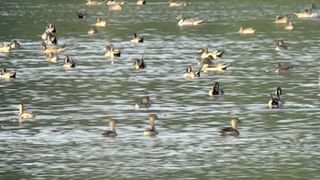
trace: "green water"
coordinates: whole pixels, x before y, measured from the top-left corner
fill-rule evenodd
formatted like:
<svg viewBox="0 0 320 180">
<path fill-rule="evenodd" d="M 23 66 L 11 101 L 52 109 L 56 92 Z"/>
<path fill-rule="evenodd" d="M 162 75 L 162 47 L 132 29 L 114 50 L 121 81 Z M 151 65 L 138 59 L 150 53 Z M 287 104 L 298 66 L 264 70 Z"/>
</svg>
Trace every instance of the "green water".
<svg viewBox="0 0 320 180">
<path fill-rule="evenodd" d="M 38 0 L 0 1 L 0 40 L 7 43 L 16 38 L 23 47 L 8 54 L 0 53 L 0 66 L 17 72 L 17 78 L 13 80 L 0 79 L 0 179 L 259 179 L 320 179 L 319 167 L 320 111 L 318 78 L 320 69 L 320 39 L 319 35 L 320 23 L 319 19 L 298 19 L 292 14 L 308 6 L 311 1 L 273 0 L 269 1 L 257 0 L 208 0 L 190 1 L 188 6 L 181 8 L 169 8 L 166 0 L 148 0 L 146 6 L 140 7 L 135 5 L 135 1 L 128 1 L 121 12 L 109 12 L 105 5 L 95 6 L 86 6 L 85 1 L 71 0 L 42 1 Z M 218 62 L 232 64 L 227 71 L 220 73 L 202 73 L 200 78 L 192 80 L 183 77 L 184 69 L 189 65 L 198 70 L 197 51 L 205 45 L 212 49 L 221 49 L 226 52 Z M 60 57 L 60 63 L 50 65 L 40 50 L 40 36 L 49 22 L 54 23 L 57 28 L 58 43 L 67 45 L 67 49 Z M 219 137 L 218 128 L 229 126 L 232 115 L 240 118 L 239 137 Z M 282 86 L 285 103 L 281 109 L 267 109 L 267 102 L 277 86 Z M 143 136 L 143 131 L 148 125 L 147 117 L 151 113 L 156 113 L 160 119 L 157 123 L 158 136 L 153 138 Z M 197 27 L 178 27 L 176 17 L 182 13 L 188 17 L 199 17 L 204 19 L 204 23 Z M 37 114 L 34 120 L 19 124 L 17 104 L 23 100 L 27 109 Z M 104 48 L 109 42 L 122 49 L 121 58 L 113 63 L 104 56 Z M 107 121 L 112 117 L 118 120 L 118 138 L 106 138 L 101 135 L 107 128 Z M 275 15 L 289 15 L 295 25 L 294 31 L 285 31 L 284 26 L 273 24 Z M 107 20 L 107 27 L 98 29 L 98 34 L 89 37 L 86 32 L 98 16 Z M 143 95 L 150 95 L 152 106 L 148 109 L 135 110 L 133 106 Z M 209 97 L 207 93 L 216 80 L 226 94 L 218 97 Z M 255 35 L 242 36 L 237 33 L 240 25 L 253 26 L 258 30 Z M 291 72 L 282 74 L 274 73 L 277 62 L 296 66 Z M 76 69 L 63 69 L 63 55 L 69 55 L 76 61 Z M 132 70 L 133 59 L 144 57 L 147 68 L 140 71 Z M 288 51 L 275 52 L 275 41 L 283 39 L 288 43 Z M 143 44 L 134 45 L 130 41 L 133 32 L 137 32 L 146 38 Z M 75 13 L 80 10 L 86 10 L 90 16 L 84 20 L 78 20 Z"/>
</svg>

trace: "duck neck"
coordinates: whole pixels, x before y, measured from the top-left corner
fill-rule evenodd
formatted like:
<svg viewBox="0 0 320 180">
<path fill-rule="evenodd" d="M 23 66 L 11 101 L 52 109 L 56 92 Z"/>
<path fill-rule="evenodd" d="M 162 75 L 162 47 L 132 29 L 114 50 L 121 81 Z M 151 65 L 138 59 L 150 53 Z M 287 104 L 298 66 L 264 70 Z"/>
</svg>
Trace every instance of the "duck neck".
<svg viewBox="0 0 320 180">
<path fill-rule="evenodd" d="M 19 105 L 19 112 L 20 116 L 22 113 L 23 115 L 24 109 L 23 105 Z"/>
<path fill-rule="evenodd" d="M 150 128 L 151 130 L 155 130 L 156 129 L 155 124 L 150 124 Z"/>
<path fill-rule="evenodd" d="M 116 132 L 116 127 L 115 126 L 111 126 L 110 129 L 112 132 Z"/>
</svg>

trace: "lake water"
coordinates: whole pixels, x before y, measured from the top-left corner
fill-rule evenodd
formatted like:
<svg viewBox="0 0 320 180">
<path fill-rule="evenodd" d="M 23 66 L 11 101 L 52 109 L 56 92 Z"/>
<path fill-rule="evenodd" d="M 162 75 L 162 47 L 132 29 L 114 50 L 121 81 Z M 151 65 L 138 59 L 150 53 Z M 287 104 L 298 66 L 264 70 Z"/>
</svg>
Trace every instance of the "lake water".
<svg viewBox="0 0 320 180">
<path fill-rule="evenodd" d="M 144 7 L 136 6 L 133 0 L 128 2 L 120 12 L 109 12 L 105 5 L 95 6 L 86 6 L 85 1 L 71 0 L 39 1 L 10 0 L 0 2 L 0 41 L 8 42 L 16 38 L 23 47 L 8 54 L 0 53 L 0 67 L 17 71 L 17 78 L 12 80 L 0 80 L 0 179 L 215 179 L 320 179 L 320 130 L 319 74 L 320 68 L 320 21 L 316 19 L 300 20 L 292 14 L 308 6 L 311 1 L 271 0 L 213 0 L 188 1 L 189 5 L 182 8 L 169 8 L 166 0 L 149 0 Z M 59 44 L 67 44 L 67 49 L 63 54 L 72 56 L 76 63 L 76 69 L 64 69 L 62 60 L 56 64 L 49 64 L 40 50 L 40 36 L 49 22 L 56 24 Z M 184 69 L 189 65 L 198 70 L 197 51 L 206 45 L 210 49 L 222 49 L 226 53 L 218 61 L 232 65 L 223 73 L 202 73 L 200 78 L 192 80 L 183 77 Z M 239 137 L 221 137 L 218 133 L 219 128 L 229 126 L 232 115 L 240 118 Z M 282 109 L 268 109 L 269 94 L 274 92 L 277 86 L 281 86 L 284 94 L 285 103 Z M 188 17 L 201 17 L 206 22 L 196 27 L 178 27 L 176 17 L 182 13 Z M 153 138 L 143 136 L 143 131 L 148 125 L 149 113 L 156 113 L 160 120 L 156 122 L 159 135 Z M 109 42 L 122 49 L 122 57 L 113 63 L 104 57 L 105 47 Z M 19 124 L 18 117 L 18 102 L 25 102 L 26 108 L 36 114 L 36 119 Z M 273 24 L 275 16 L 289 14 L 295 25 L 294 31 L 284 31 L 284 26 Z M 118 137 L 106 138 L 101 135 L 107 128 L 107 121 L 111 118 L 118 119 Z M 98 29 L 98 34 L 89 37 L 86 32 L 98 16 L 107 19 L 107 27 Z M 134 104 L 144 95 L 150 95 L 152 106 L 148 109 L 134 109 Z M 208 91 L 216 80 L 226 94 L 218 97 L 208 97 Z M 275 66 L 279 63 L 295 65 L 295 69 L 288 73 L 275 74 Z M 244 36 L 237 33 L 241 24 L 257 28 L 257 34 Z M 132 69 L 133 59 L 145 58 L 146 69 L 137 72 Z M 288 50 L 280 53 L 274 50 L 276 40 L 284 39 L 288 46 Z M 146 42 L 136 45 L 129 42 L 134 31 L 144 36 Z M 75 13 L 80 10 L 86 10 L 90 16 L 84 20 L 78 20 Z"/>
</svg>

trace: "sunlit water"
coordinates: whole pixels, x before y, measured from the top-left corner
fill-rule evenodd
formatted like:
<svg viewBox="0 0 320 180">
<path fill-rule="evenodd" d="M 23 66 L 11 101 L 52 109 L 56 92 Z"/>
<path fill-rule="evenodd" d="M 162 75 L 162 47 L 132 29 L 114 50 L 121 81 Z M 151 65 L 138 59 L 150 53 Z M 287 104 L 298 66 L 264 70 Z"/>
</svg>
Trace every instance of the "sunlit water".
<svg viewBox="0 0 320 180">
<path fill-rule="evenodd" d="M 233 0 L 229 1 L 193 1 L 185 8 L 169 8 L 166 1 L 147 1 L 147 6 L 137 7 L 132 0 L 126 4 L 121 12 L 109 12 L 105 5 L 87 7 L 84 1 L 69 0 L 43 1 L 10 0 L 0 2 L 0 41 L 8 42 L 16 38 L 23 47 L 8 54 L 0 53 L 0 65 L 18 73 L 15 80 L 0 80 L 1 101 L 0 106 L 0 179 L 57 179 L 62 177 L 108 179 L 310 179 L 319 179 L 320 135 L 319 87 L 320 53 L 319 20 L 299 20 L 292 14 L 311 3 L 307 1 L 292 2 L 288 0 L 256 1 L 252 0 L 240 1 Z M 217 61 L 232 64 L 227 71 L 220 73 L 202 73 L 200 78 L 192 80 L 183 78 L 184 69 L 189 65 L 198 70 L 197 51 L 206 45 L 211 49 L 221 49 L 225 51 L 223 58 Z M 67 49 L 60 57 L 60 63 L 49 64 L 39 48 L 40 36 L 48 22 L 56 24 L 59 44 L 67 44 Z M 280 85 L 284 92 L 285 105 L 280 110 L 267 109 L 268 96 Z M 241 119 L 239 126 L 240 136 L 236 138 L 218 136 L 219 127 L 229 126 L 232 115 Z M 206 22 L 197 27 L 178 27 L 176 17 L 182 13 L 189 17 L 201 17 Z M 159 135 L 153 138 L 143 136 L 143 131 L 147 126 L 149 113 L 157 113 L 160 119 L 156 122 Z M 18 102 L 24 102 L 27 108 L 36 114 L 35 120 L 18 124 Z M 274 25 L 274 16 L 289 14 L 296 26 L 292 32 L 285 31 L 283 25 Z M 109 42 L 122 49 L 121 58 L 113 62 L 104 57 L 104 48 Z M 118 120 L 118 138 L 106 138 L 101 135 L 107 127 L 107 121 L 112 117 Z M 89 37 L 86 32 L 98 16 L 108 19 L 107 28 L 98 28 L 99 33 Z M 148 109 L 135 110 L 133 105 L 145 94 L 151 96 L 152 106 Z M 225 95 L 217 97 L 209 97 L 207 93 L 215 81 L 219 81 Z M 275 74 L 276 63 L 292 64 L 296 67 L 291 73 Z M 257 29 L 256 35 L 242 36 L 237 33 L 240 25 L 252 26 Z M 76 69 L 63 69 L 62 60 L 64 55 L 70 55 L 76 62 Z M 289 50 L 279 53 L 274 50 L 275 42 L 281 38 L 288 42 Z M 132 70 L 133 58 L 145 58 L 146 69 L 139 71 Z M 133 32 L 137 32 L 146 38 L 143 44 L 134 45 L 130 41 Z M 80 10 L 86 10 L 90 16 L 84 20 L 78 20 L 75 13 Z"/>
</svg>

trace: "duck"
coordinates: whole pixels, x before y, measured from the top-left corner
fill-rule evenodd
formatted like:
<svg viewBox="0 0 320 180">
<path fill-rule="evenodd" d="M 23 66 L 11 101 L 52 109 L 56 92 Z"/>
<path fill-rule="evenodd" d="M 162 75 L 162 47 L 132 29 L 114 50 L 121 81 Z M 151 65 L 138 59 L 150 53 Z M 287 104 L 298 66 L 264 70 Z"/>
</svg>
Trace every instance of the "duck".
<svg viewBox="0 0 320 180">
<path fill-rule="evenodd" d="M 124 2 L 120 2 L 113 0 L 108 0 L 107 3 L 107 5 L 111 6 L 110 5 L 112 6 L 113 5 L 124 5 Z"/>
<path fill-rule="evenodd" d="M 97 33 L 98 32 L 96 28 L 94 26 L 90 27 L 90 29 L 88 31 L 88 35 L 93 35 Z"/>
<path fill-rule="evenodd" d="M 51 53 L 51 52 L 55 54 L 65 51 L 66 47 L 64 45 L 60 46 L 50 47 L 51 48 L 47 47 L 47 46 L 43 41 L 41 44 L 41 48 L 44 54 L 48 54 Z"/>
<path fill-rule="evenodd" d="M 294 68 L 294 66 L 292 65 L 284 65 L 280 63 L 279 62 L 276 66 L 275 72 L 278 73 L 280 73 L 287 72 Z"/>
<path fill-rule="evenodd" d="M 143 96 L 140 102 L 135 104 L 135 109 L 144 108 L 149 108 L 151 106 L 150 97 L 148 96 Z"/>
<path fill-rule="evenodd" d="M 138 36 L 137 33 L 134 33 L 133 35 L 133 39 L 130 41 L 137 44 L 138 43 L 143 43 L 144 39 L 142 36 Z"/>
<path fill-rule="evenodd" d="M 217 82 L 215 82 L 214 87 L 213 85 L 211 90 L 209 90 L 208 95 L 210 96 L 219 95 L 223 95 L 224 93 L 225 92 L 221 89 L 220 88 L 219 83 Z"/>
<path fill-rule="evenodd" d="M 107 57 L 111 57 L 109 58 L 114 59 L 114 57 L 120 57 L 121 53 L 121 50 L 119 49 L 113 48 L 115 47 L 111 44 L 109 44 L 107 45 L 106 46 L 107 53 L 106 51 L 105 56 Z"/>
<path fill-rule="evenodd" d="M 146 1 L 144 0 L 137 0 L 136 4 L 139 5 L 145 5 L 146 3 Z"/>
<path fill-rule="evenodd" d="M 207 47 L 203 48 L 201 48 L 199 52 L 201 53 L 200 58 L 203 59 L 209 58 L 214 59 L 212 60 L 219 58 L 217 57 L 222 57 L 222 56 L 224 53 L 225 52 L 221 50 L 217 50 L 210 52 L 209 52 Z"/>
<path fill-rule="evenodd" d="M 245 28 L 242 26 L 240 26 L 239 33 L 242 34 L 255 34 L 256 33 L 256 29 L 252 28 L 253 27 Z"/>
<path fill-rule="evenodd" d="M 287 24 L 289 21 L 289 17 L 287 15 L 283 16 L 281 16 L 277 15 L 275 19 L 274 23 L 279 24 Z"/>
<path fill-rule="evenodd" d="M 121 11 L 122 10 L 122 6 L 118 4 L 114 5 L 109 5 L 108 9 L 111 11 Z"/>
<path fill-rule="evenodd" d="M 196 26 L 200 24 L 205 20 L 201 19 L 187 19 L 182 15 L 180 15 L 176 18 L 179 20 L 178 25 L 182 27 L 183 26 Z"/>
<path fill-rule="evenodd" d="M 4 68 L 2 69 L 1 69 L 0 73 L 0 77 L 7 79 L 14 78 L 16 78 L 16 72 L 14 71 L 9 71 Z"/>
<path fill-rule="evenodd" d="M 219 132 L 221 136 L 236 136 L 236 137 L 240 135 L 239 131 L 237 130 L 238 126 L 239 121 L 240 122 L 239 118 L 235 117 L 234 116 L 231 120 L 231 127 L 225 127 L 220 129 Z"/>
<path fill-rule="evenodd" d="M 279 108 L 284 104 L 284 100 L 281 98 L 282 92 L 282 91 L 281 87 L 277 87 L 276 92 L 275 94 L 277 95 L 274 98 L 273 94 L 270 94 L 271 98 L 268 103 L 268 105 L 270 109 Z"/>
<path fill-rule="evenodd" d="M 19 49 L 21 47 L 20 43 L 16 40 L 12 40 L 9 46 L 12 48 L 10 49 Z"/>
<path fill-rule="evenodd" d="M 278 51 L 287 50 L 288 48 L 285 42 L 283 41 L 285 40 L 280 40 L 278 41 L 277 41 L 275 50 Z"/>
<path fill-rule="evenodd" d="M 314 12 L 306 11 L 302 12 L 294 13 L 298 18 L 311 18 L 318 17 L 318 14 Z"/>
<path fill-rule="evenodd" d="M 10 45 L 5 45 L 4 43 L 0 42 L 0 52 L 4 52 L 7 53 L 11 51 L 12 49 Z"/>
<path fill-rule="evenodd" d="M 111 119 L 110 118 L 109 123 L 110 130 L 106 130 L 102 135 L 106 137 L 115 137 L 117 136 L 116 127 L 117 121 L 115 119 Z"/>
<path fill-rule="evenodd" d="M 96 0 L 87 0 L 86 5 L 99 5 L 102 3 L 100 1 Z"/>
<path fill-rule="evenodd" d="M 74 68 L 75 67 L 75 63 L 69 56 L 65 56 L 64 63 L 64 67 L 67 68 Z"/>
<path fill-rule="evenodd" d="M 187 78 L 193 79 L 197 77 L 200 77 L 200 71 L 193 71 L 191 66 L 188 66 L 185 71 L 184 73 L 184 77 Z"/>
<path fill-rule="evenodd" d="M 34 118 L 34 114 L 31 112 L 25 112 L 24 109 L 24 105 L 25 104 L 21 103 L 17 106 L 19 106 L 19 119 L 21 120 L 25 119 L 29 119 Z"/>
<path fill-rule="evenodd" d="M 106 27 L 106 21 L 102 20 L 99 16 L 96 20 L 95 26 L 100 27 Z"/>
<path fill-rule="evenodd" d="M 134 60 L 133 69 L 137 70 L 146 68 L 146 66 L 144 62 L 144 61 L 143 57 L 142 59 L 136 59 Z"/>
<path fill-rule="evenodd" d="M 149 122 L 150 128 L 148 128 L 145 130 L 144 131 L 144 136 L 150 136 L 152 137 L 158 135 L 158 133 L 155 127 L 155 121 L 158 120 L 159 120 L 157 115 L 155 114 L 150 114 L 149 117 Z"/>
<path fill-rule="evenodd" d="M 88 15 L 87 12 L 83 11 L 79 11 L 78 13 L 77 11 L 77 15 L 78 19 L 83 19 L 87 18 Z"/>
<path fill-rule="evenodd" d="M 187 6 L 187 3 L 185 2 L 180 2 L 176 0 L 169 0 L 169 7 L 180 7 Z"/>
<path fill-rule="evenodd" d="M 230 65 L 219 63 L 215 64 L 203 64 L 202 69 L 201 67 L 201 71 L 207 73 L 205 72 L 214 71 L 223 71 L 227 69 Z"/>
<path fill-rule="evenodd" d="M 313 18 L 318 17 L 318 13 L 313 11 L 317 8 L 316 7 L 314 3 L 312 3 L 311 7 L 304 10 L 305 11 L 294 13 L 298 18 Z"/>
<path fill-rule="evenodd" d="M 48 62 L 53 63 L 57 63 L 59 58 L 58 55 L 52 52 L 51 51 L 48 55 L 47 53 L 47 58 Z"/>
<path fill-rule="evenodd" d="M 292 21 L 288 22 L 289 23 L 285 26 L 285 30 L 293 30 L 294 29 L 294 25 Z"/>
</svg>

